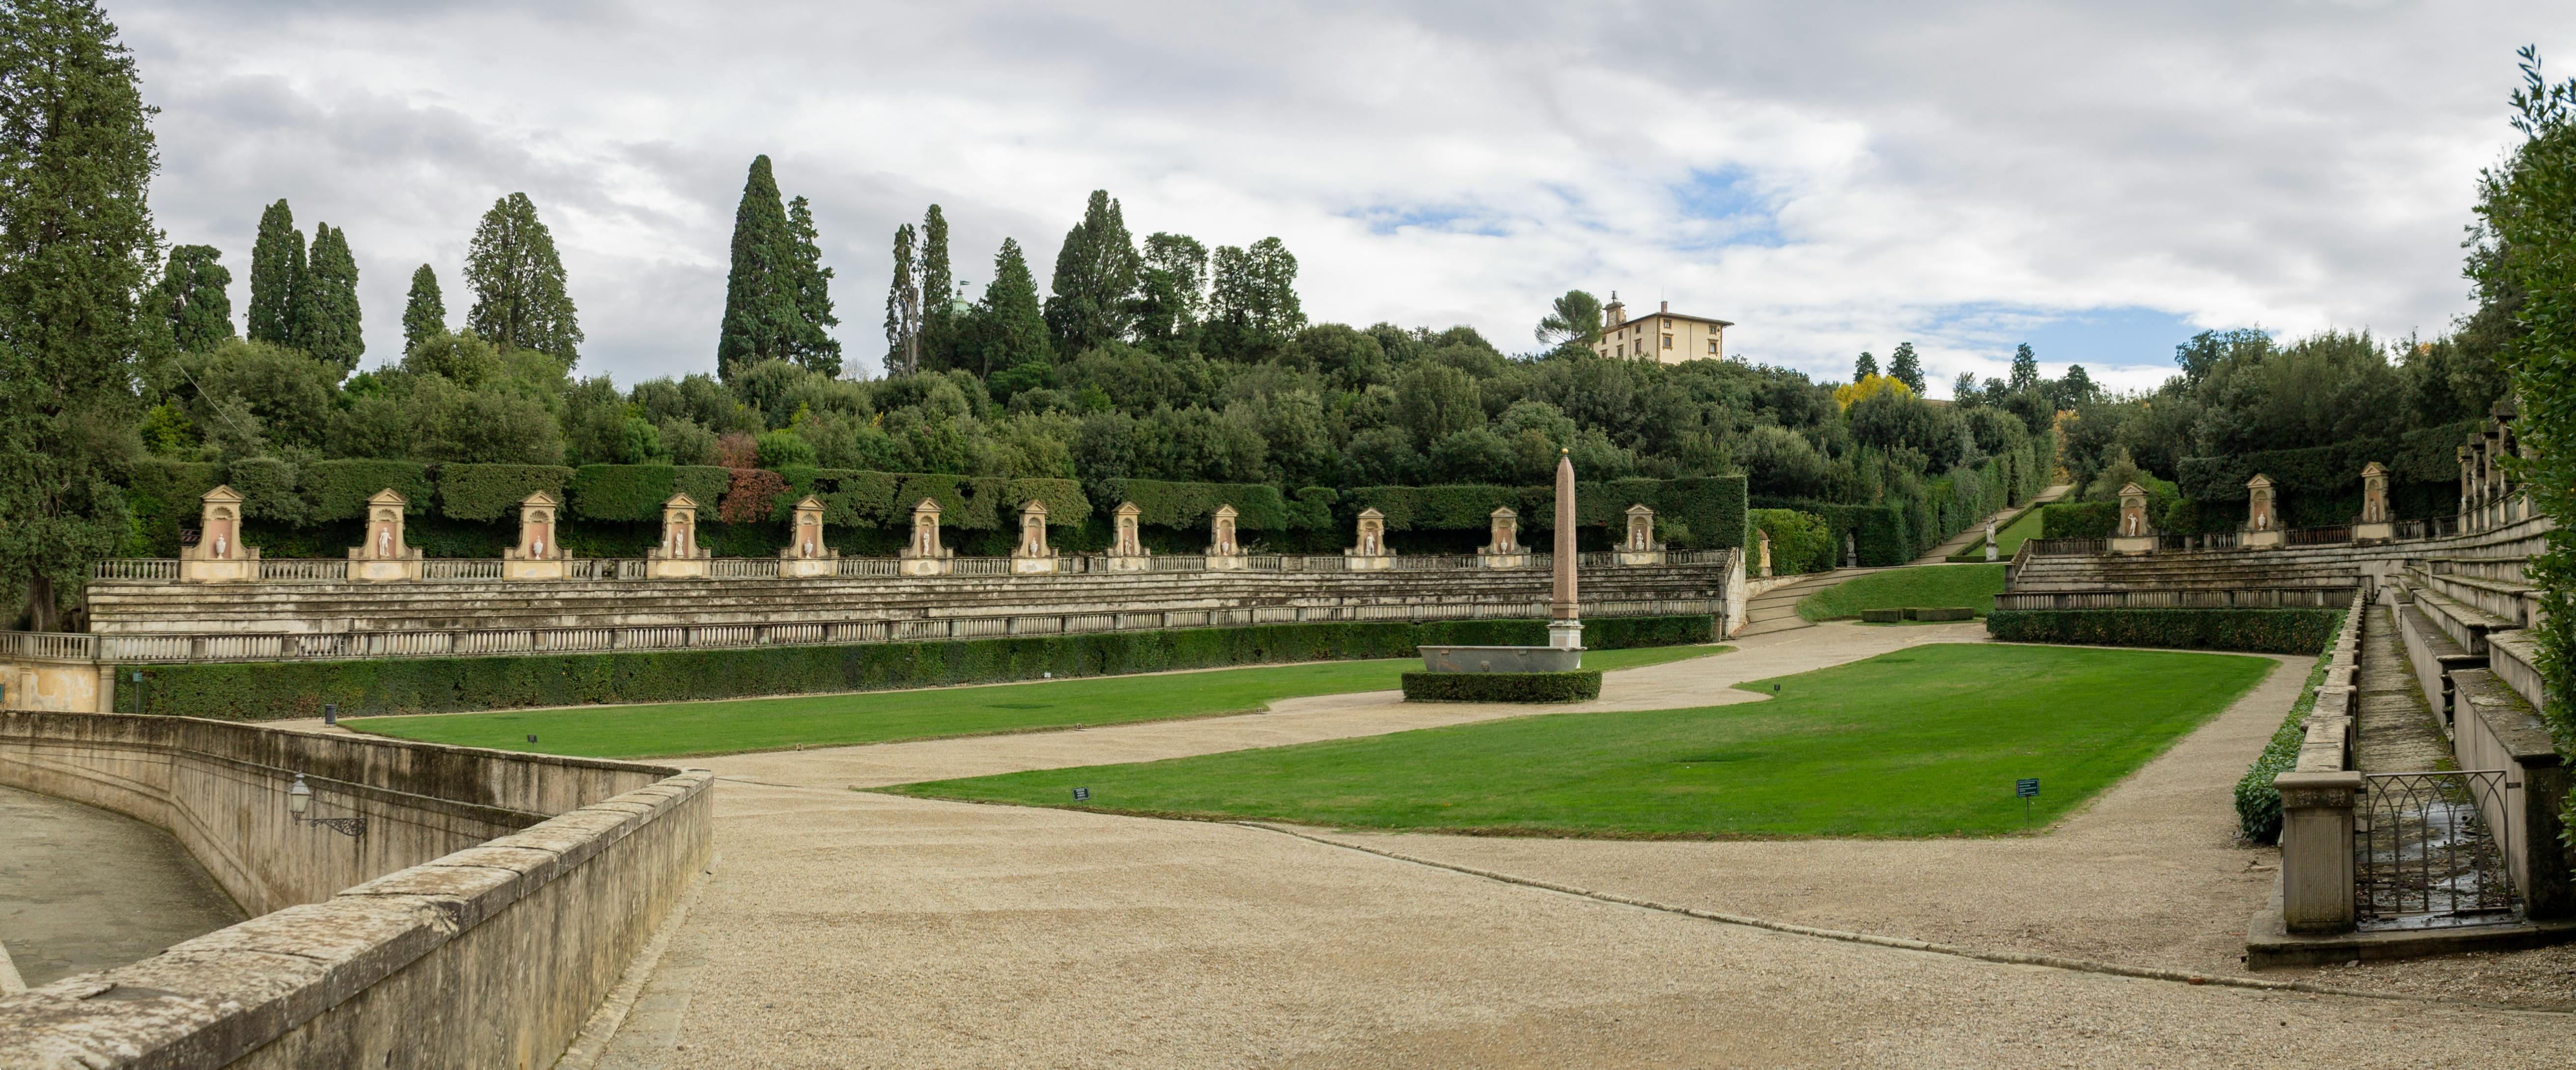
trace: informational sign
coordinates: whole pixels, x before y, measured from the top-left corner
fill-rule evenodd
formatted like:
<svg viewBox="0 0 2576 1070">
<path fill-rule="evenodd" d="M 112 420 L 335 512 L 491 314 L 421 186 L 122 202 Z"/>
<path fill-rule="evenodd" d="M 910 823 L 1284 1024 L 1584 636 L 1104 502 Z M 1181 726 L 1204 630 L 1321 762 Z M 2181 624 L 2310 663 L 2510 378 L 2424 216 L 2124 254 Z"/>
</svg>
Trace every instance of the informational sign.
<svg viewBox="0 0 2576 1070">
<path fill-rule="evenodd" d="M 2016 781 L 2016 796 L 2025 799 L 2037 796 L 2040 792 L 2040 781 L 2036 778 L 2023 778 Z"/>
<path fill-rule="evenodd" d="M 1078 802 L 1083 801 L 1088 801 L 1090 797 L 1090 790 L 1086 787 L 1076 787 L 1072 789 L 1073 799 Z"/>
</svg>

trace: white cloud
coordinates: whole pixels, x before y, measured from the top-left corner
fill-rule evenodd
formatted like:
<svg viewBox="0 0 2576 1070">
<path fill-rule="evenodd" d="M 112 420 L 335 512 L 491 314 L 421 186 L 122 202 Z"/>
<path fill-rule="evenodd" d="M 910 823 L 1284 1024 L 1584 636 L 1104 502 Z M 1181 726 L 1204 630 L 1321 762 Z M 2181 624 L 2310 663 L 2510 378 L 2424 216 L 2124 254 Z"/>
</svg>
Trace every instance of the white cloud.
<svg viewBox="0 0 2576 1070">
<path fill-rule="evenodd" d="M 1517 349 L 1552 295 L 1577 286 L 1734 319 L 1736 352 L 1841 377 L 1853 353 L 1915 339 L 1932 374 L 1999 374 L 2017 332 L 2113 310 L 2146 310 L 2181 325 L 2440 331 L 2465 305 L 2457 248 L 2478 168 L 2500 151 L 2515 46 L 2567 42 L 2576 13 L 2490 5 L 1604 5 L 1470 4 L 1251 6 L 731 5 L 288 7 L 146 1 L 112 9 L 138 51 L 165 151 L 155 207 L 174 240 L 216 243 L 241 277 L 260 205 L 287 196 L 302 222 L 344 226 L 361 260 L 371 356 L 391 355 L 410 268 L 432 262 L 462 315 L 461 252 L 475 218 L 497 195 L 526 190 L 558 234 L 590 337 L 585 368 L 631 379 L 710 366 L 731 215 L 750 156 L 772 154 L 784 189 L 815 200 L 851 353 L 875 353 L 891 230 L 936 199 L 948 210 L 960 276 L 981 282 L 1002 236 L 1018 237 L 1041 274 L 1089 189 L 1111 189 L 1137 232 L 1175 229 L 1221 245 L 1280 235 L 1299 256 L 1308 314 L 1323 320 L 1473 326 Z M 2149 386 L 2170 366 L 2159 323 L 2091 337 L 2061 322 L 2060 335 L 2090 338 L 2097 379 Z"/>
</svg>

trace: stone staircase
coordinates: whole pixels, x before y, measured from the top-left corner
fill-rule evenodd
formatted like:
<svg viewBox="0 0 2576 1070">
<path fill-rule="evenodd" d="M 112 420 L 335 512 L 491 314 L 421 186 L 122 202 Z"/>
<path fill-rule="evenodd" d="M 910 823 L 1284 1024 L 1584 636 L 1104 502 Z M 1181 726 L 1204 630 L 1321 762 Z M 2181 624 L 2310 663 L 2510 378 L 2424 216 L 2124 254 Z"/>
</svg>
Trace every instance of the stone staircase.
<svg viewBox="0 0 2576 1070">
<path fill-rule="evenodd" d="M 1732 637 L 1739 638 L 1814 626 L 1797 614 L 1796 604 L 1808 596 L 1858 576 L 1890 570 L 1886 567 L 1841 569 L 1799 578 L 1753 595 L 1747 600 L 1744 627 L 1732 633 Z"/>
</svg>

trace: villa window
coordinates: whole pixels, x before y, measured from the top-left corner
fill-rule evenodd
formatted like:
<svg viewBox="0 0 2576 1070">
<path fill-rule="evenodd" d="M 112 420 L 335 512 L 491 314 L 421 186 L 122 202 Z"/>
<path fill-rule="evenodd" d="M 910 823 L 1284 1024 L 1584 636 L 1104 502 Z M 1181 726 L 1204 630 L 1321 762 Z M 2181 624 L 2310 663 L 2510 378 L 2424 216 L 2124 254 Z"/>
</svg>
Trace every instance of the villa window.
<svg viewBox="0 0 2576 1070">
<path fill-rule="evenodd" d="M 1670 334 L 1663 334 L 1661 340 L 1661 346 L 1664 350 L 1673 348 L 1673 336 Z"/>
<path fill-rule="evenodd" d="M 1719 353 L 1719 341 L 1713 338 L 1708 341 L 1708 351 L 1711 355 L 1715 355 Z"/>
</svg>

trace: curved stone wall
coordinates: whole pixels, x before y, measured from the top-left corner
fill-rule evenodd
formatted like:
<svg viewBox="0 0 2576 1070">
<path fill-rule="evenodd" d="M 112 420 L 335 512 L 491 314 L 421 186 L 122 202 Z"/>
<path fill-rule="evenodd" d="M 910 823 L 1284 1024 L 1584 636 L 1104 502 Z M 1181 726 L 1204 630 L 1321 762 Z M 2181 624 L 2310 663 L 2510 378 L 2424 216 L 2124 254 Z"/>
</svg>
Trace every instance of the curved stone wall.
<svg viewBox="0 0 2576 1070">
<path fill-rule="evenodd" d="M 172 831 L 255 918 L 125 967 L 65 979 L 0 1001 L 0 1067 L 544 1067 L 554 1062 L 712 854 L 710 774 L 659 767 L 296 732 L 179 718 L 0 711 L 0 782 L 123 812 Z M 315 794 L 309 816 L 367 820 L 359 836 L 290 817 L 285 792 L 299 771 Z"/>
</svg>

